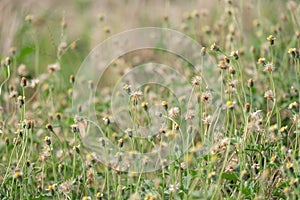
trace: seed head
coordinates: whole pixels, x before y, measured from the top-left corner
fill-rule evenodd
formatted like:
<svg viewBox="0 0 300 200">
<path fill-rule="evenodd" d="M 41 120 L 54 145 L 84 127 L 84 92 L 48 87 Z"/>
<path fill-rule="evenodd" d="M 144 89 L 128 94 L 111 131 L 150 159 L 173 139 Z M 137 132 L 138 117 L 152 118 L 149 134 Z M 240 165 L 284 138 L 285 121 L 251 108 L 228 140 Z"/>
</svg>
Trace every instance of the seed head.
<svg viewBox="0 0 300 200">
<path fill-rule="evenodd" d="M 196 76 L 192 78 L 192 85 L 195 87 L 201 86 L 200 85 L 202 82 L 202 78 L 200 76 Z"/>
<path fill-rule="evenodd" d="M 225 61 L 224 59 L 219 61 L 217 67 L 218 65 L 218 69 L 219 68 L 222 70 L 226 70 L 228 68 L 228 64 L 227 61 Z"/>
<path fill-rule="evenodd" d="M 270 73 L 272 73 L 273 72 L 275 68 L 272 63 L 269 62 L 266 64 L 265 65 L 264 71 Z"/>
<path fill-rule="evenodd" d="M 132 92 L 130 96 L 131 96 L 131 102 L 134 104 L 132 105 L 137 105 L 139 100 L 141 100 L 141 99 L 143 95 L 143 93 L 139 90 L 137 91 Z"/>
<path fill-rule="evenodd" d="M 178 107 L 172 107 L 169 111 L 168 113 L 171 118 L 175 118 L 179 115 L 180 111 Z"/>
<path fill-rule="evenodd" d="M 274 98 L 274 94 L 272 90 L 267 90 L 264 95 L 264 96 L 267 100 L 271 100 L 271 102 Z"/>
<path fill-rule="evenodd" d="M 207 92 L 202 93 L 201 97 L 201 101 L 204 103 L 209 104 L 212 100 L 212 96 L 210 92 L 206 91 Z"/>
</svg>

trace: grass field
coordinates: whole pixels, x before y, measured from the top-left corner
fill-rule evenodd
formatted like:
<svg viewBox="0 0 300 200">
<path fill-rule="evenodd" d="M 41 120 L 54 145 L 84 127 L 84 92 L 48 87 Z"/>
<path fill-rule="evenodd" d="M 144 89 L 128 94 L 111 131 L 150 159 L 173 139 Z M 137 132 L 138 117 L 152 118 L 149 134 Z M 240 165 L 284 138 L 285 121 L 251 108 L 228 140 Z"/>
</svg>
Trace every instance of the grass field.
<svg viewBox="0 0 300 200">
<path fill-rule="evenodd" d="M 2 0 L 0 4 L 0 59 L 0 199 L 129 199 L 133 200 L 180 199 L 300 199 L 300 52 L 300 0 L 289 1 L 277 0 L 241 0 L 181 1 L 177 0 L 155 1 L 144 0 L 104 1 L 76 0 L 63 3 L 59 1 L 27 2 Z M 150 29 L 138 29 L 126 33 L 134 40 L 111 42 L 115 38 L 120 39 L 124 31 L 142 27 L 159 27 L 162 34 L 157 41 Z M 133 43 L 142 46 L 145 41 L 155 45 L 151 48 L 135 48 L 119 54 Z M 168 37 L 173 34 L 186 35 L 176 43 Z M 100 59 L 93 63 L 95 54 L 89 52 L 100 52 Z M 102 58 L 110 64 L 101 69 Z"/>
</svg>

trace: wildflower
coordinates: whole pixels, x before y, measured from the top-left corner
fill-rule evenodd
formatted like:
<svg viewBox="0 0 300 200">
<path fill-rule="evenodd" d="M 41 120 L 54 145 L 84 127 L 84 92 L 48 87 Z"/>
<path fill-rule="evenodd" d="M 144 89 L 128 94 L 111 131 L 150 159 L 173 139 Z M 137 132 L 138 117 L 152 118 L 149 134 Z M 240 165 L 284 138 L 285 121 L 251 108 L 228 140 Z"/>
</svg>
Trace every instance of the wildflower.
<svg viewBox="0 0 300 200">
<path fill-rule="evenodd" d="M 296 9 L 297 5 L 295 1 L 290 0 L 290 2 L 289 0 L 286 4 L 286 8 L 291 11 L 294 11 Z"/>
<path fill-rule="evenodd" d="M 70 44 L 70 48 L 73 50 L 77 48 L 77 44 L 76 41 L 74 41 Z"/>
<path fill-rule="evenodd" d="M 205 56 L 206 54 L 206 47 L 202 47 L 201 50 L 200 54 L 202 55 L 200 56 Z"/>
<path fill-rule="evenodd" d="M 212 101 L 212 97 L 211 93 L 207 91 L 207 92 L 202 93 L 201 97 L 201 101 L 204 103 L 208 104 Z"/>
<path fill-rule="evenodd" d="M 298 178 L 291 178 L 290 183 L 290 185 L 293 185 L 298 182 Z"/>
<path fill-rule="evenodd" d="M 254 19 L 253 21 L 253 25 L 256 27 L 259 27 L 261 25 L 258 19 Z"/>
<path fill-rule="evenodd" d="M 299 55 L 299 51 L 295 48 L 289 48 L 288 52 L 291 56 L 293 58 L 297 58 Z"/>
<path fill-rule="evenodd" d="M 104 21 L 105 16 L 104 15 L 103 13 L 99 13 L 98 16 L 99 21 Z"/>
<path fill-rule="evenodd" d="M 294 102 L 290 104 L 289 104 L 288 108 L 291 109 L 297 109 L 299 107 L 299 103 L 295 102 Z"/>
<path fill-rule="evenodd" d="M 11 47 L 9 51 L 11 56 L 14 56 L 16 53 L 16 47 Z"/>
<path fill-rule="evenodd" d="M 126 84 L 124 85 L 123 86 L 123 90 L 124 90 L 129 94 L 131 94 L 131 85 Z"/>
<path fill-rule="evenodd" d="M 238 50 L 236 51 L 231 52 L 231 56 L 234 57 L 235 60 L 238 60 L 239 58 L 239 54 Z"/>
<path fill-rule="evenodd" d="M 210 125 L 212 122 L 212 117 L 213 116 L 210 115 L 206 116 L 203 120 L 204 124 L 206 125 Z"/>
<path fill-rule="evenodd" d="M 84 200 L 91 200 L 93 199 L 89 196 L 85 196 L 81 199 Z"/>
<path fill-rule="evenodd" d="M 264 71 L 266 72 L 270 72 L 269 73 L 273 72 L 275 68 L 272 63 L 269 62 L 266 64 L 265 65 Z"/>
<path fill-rule="evenodd" d="M 51 184 L 53 185 L 49 185 L 47 189 L 49 191 L 52 193 L 54 193 L 54 192 L 56 188 L 57 184 Z"/>
<path fill-rule="evenodd" d="M 288 126 L 284 126 L 280 128 L 279 132 L 282 133 L 286 133 L 288 129 Z"/>
<path fill-rule="evenodd" d="M 179 185 L 178 184 L 174 185 L 175 184 L 170 184 L 169 187 L 169 191 L 174 193 L 175 192 L 179 189 Z"/>
<path fill-rule="evenodd" d="M 245 103 L 244 108 L 245 111 L 248 112 L 250 111 L 250 103 Z"/>
<path fill-rule="evenodd" d="M 286 165 L 287 170 L 288 169 L 293 168 L 293 163 L 291 162 L 287 162 Z"/>
<path fill-rule="evenodd" d="M 232 66 L 230 66 L 229 69 L 229 73 L 232 75 L 234 75 L 236 72 L 235 68 Z"/>
<path fill-rule="evenodd" d="M 232 93 L 236 92 L 236 89 L 238 84 L 238 80 L 234 80 L 230 82 L 228 83 L 230 84 L 228 84 L 230 88 L 230 92 Z"/>
<path fill-rule="evenodd" d="M 129 137 L 131 138 L 133 135 L 133 130 L 129 128 L 128 127 L 125 131 L 125 132 L 128 136 Z"/>
<path fill-rule="evenodd" d="M 215 44 L 217 43 L 214 43 L 210 46 L 210 50 L 213 51 L 220 51 L 220 48 Z"/>
<path fill-rule="evenodd" d="M 275 161 L 277 157 L 276 155 L 272 155 L 271 160 L 270 158 L 270 163 L 272 163 L 272 165 Z"/>
<path fill-rule="evenodd" d="M 58 191 L 60 192 L 64 192 L 62 193 L 68 194 L 75 189 L 74 185 L 74 181 L 68 180 L 64 182 L 62 182 L 58 187 Z"/>
<path fill-rule="evenodd" d="M 148 192 L 145 196 L 145 200 L 155 200 L 156 198 L 153 194 L 149 193 Z"/>
<path fill-rule="evenodd" d="M 71 76 L 70 74 L 69 80 L 71 84 L 74 84 L 75 80 L 75 76 L 72 74 Z"/>
<path fill-rule="evenodd" d="M 29 129 L 33 129 L 34 125 L 34 121 L 32 120 L 26 120 L 26 128 Z"/>
<path fill-rule="evenodd" d="M 261 57 L 259 58 L 257 63 L 260 64 L 265 65 L 266 63 L 265 62 L 265 58 L 263 57 Z"/>
<path fill-rule="evenodd" d="M 253 79 L 249 79 L 248 82 L 248 87 L 250 87 L 250 88 L 254 86 L 254 80 Z"/>
<path fill-rule="evenodd" d="M 118 145 L 121 149 L 123 147 L 124 141 L 122 138 L 118 140 Z"/>
<path fill-rule="evenodd" d="M 49 123 L 47 125 L 46 123 L 46 127 L 45 125 L 46 129 L 47 129 L 51 132 L 54 132 L 53 129 L 52 125 Z"/>
<path fill-rule="evenodd" d="M 143 103 L 142 101 L 142 105 L 141 105 L 144 110 L 147 111 L 148 109 L 148 103 L 144 101 Z"/>
<path fill-rule="evenodd" d="M 74 133 L 79 133 L 79 126 L 76 124 L 72 124 L 71 127 L 71 131 Z"/>
<path fill-rule="evenodd" d="M 25 101 L 24 102 L 25 97 L 21 96 L 18 96 L 17 100 L 20 108 L 24 105 Z"/>
<path fill-rule="evenodd" d="M 166 111 L 168 109 L 168 105 L 167 100 L 166 102 L 165 100 L 161 102 L 161 104 Z"/>
<path fill-rule="evenodd" d="M 102 136 L 101 138 L 100 136 L 99 141 L 104 148 L 106 144 L 105 141 L 105 140 Z"/>
<path fill-rule="evenodd" d="M 20 169 L 16 169 L 14 172 L 13 177 L 18 180 L 21 181 L 22 179 L 23 174 L 21 170 Z"/>
<path fill-rule="evenodd" d="M 267 90 L 264 95 L 264 96 L 267 100 L 271 100 L 271 102 L 274 98 L 274 94 L 272 90 Z"/>
<path fill-rule="evenodd" d="M 78 146 L 73 146 L 73 150 L 77 152 L 75 153 L 78 153 L 79 155 L 80 151 L 80 145 L 76 145 Z"/>
<path fill-rule="evenodd" d="M 272 35 L 269 35 L 267 38 L 267 39 L 270 43 L 270 45 L 273 45 L 275 40 L 277 39 Z"/>
<path fill-rule="evenodd" d="M 29 14 L 25 16 L 25 21 L 31 23 L 33 19 L 33 15 Z"/>
<path fill-rule="evenodd" d="M 6 145 L 8 146 L 9 144 L 9 138 L 7 137 L 5 137 L 5 141 L 4 139 Z"/>
<path fill-rule="evenodd" d="M 22 77 L 20 83 L 21 87 L 26 87 L 27 85 L 27 81 L 26 77 Z"/>
<path fill-rule="evenodd" d="M 103 193 L 101 192 L 97 192 L 96 197 L 98 200 L 102 199 L 103 195 Z"/>
<path fill-rule="evenodd" d="M 172 107 L 169 111 L 168 113 L 171 118 L 175 118 L 179 115 L 180 111 L 178 107 Z"/>
<path fill-rule="evenodd" d="M 105 116 L 101 119 L 105 122 L 103 123 L 108 126 L 110 124 L 110 120 L 109 116 L 105 115 L 107 116 Z"/>
<path fill-rule="evenodd" d="M 191 14 L 192 18 L 198 18 L 199 16 L 199 12 L 197 10 L 193 10 Z"/>
<path fill-rule="evenodd" d="M 194 111 L 190 110 L 189 109 L 185 115 L 185 119 L 187 120 L 192 119 L 196 116 Z"/>
<path fill-rule="evenodd" d="M 226 102 L 226 106 L 225 107 L 229 109 L 232 109 L 234 106 L 235 102 L 229 100 L 229 101 Z"/>
<path fill-rule="evenodd" d="M 192 85 L 195 87 L 199 86 L 201 84 L 202 80 L 203 79 L 199 76 L 196 76 L 192 78 Z"/>
<path fill-rule="evenodd" d="M 131 102 L 134 104 L 132 105 L 137 105 L 138 101 L 141 100 L 141 99 L 143 95 L 143 93 L 139 90 L 137 91 L 132 92 L 130 96 L 131 96 Z"/>
<path fill-rule="evenodd" d="M 92 80 L 89 80 L 88 83 L 88 88 L 91 90 L 95 89 L 94 88 L 94 84 Z"/>
<path fill-rule="evenodd" d="M 58 112 L 56 113 L 55 114 L 56 118 L 59 122 L 61 120 L 62 116 L 62 114 Z"/>
<path fill-rule="evenodd" d="M 55 64 L 50 64 L 48 65 L 48 69 L 49 73 L 52 73 L 60 70 L 61 68 L 60 69 L 60 64 L 58 63 L 53 63 Z"/>
<path fill-rule="evenodd" d="M 212 171 L 214 172 L 210 172 L 208 175 L 208 178 L 211 179 L 215 177 L 216 176 L 216 172 Z"/>
<path fill-rule="evenodd" d="M 111 30 L 109 26 L 104 26 L 103 30 L 105 30 L 103 31 L 108 34 L 112 31 Z"/>
<path fill-rule="evenodd" d="M 49 136 L 45 136 L 44 140 L 49 147 L 51 144 L 51 138 Z"/>
<path fill-rule="evenodd" d="M 218 66 L 217 64 L 218 68 L 220 68 L 222 70 L 226 70 L 228 68 L 228 64 L 225 60 L 221 60 L 218 62 Z"/>
</svg>

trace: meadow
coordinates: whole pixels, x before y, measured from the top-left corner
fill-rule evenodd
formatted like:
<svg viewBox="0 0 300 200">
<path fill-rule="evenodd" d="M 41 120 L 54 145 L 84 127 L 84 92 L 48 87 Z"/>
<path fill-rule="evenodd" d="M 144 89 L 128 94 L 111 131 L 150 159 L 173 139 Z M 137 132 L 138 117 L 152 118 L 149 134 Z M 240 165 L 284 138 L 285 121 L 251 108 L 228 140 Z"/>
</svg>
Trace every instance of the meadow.
<svg viewBox="0 0 300 200">
<path fill-rule="evenodd" d="M 220 0 L 202 1 L 193 0 L 186 2 L 177 0 L 155 1 L 146 0 L 102 1 L 78 0 L 67 2 L 54 1 L 36 2 L 32 1 L 24 2 L 2 0 L 0 4 L 0 60 L 0 199 L 128 199 L 132 200 L 203 199 L 300 199 L 300 34 L 300 0 Z M 106 62 L 105 68 L 99 67 Z"/>
</svg>

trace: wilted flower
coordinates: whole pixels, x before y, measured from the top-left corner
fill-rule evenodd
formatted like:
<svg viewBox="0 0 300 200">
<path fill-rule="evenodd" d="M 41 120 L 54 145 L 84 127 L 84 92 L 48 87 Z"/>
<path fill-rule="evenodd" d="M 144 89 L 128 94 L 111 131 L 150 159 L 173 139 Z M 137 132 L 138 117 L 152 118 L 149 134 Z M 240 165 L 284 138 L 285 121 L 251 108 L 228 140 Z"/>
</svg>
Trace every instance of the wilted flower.
<svg viewBox="0 0 300 200">
<path fill-rule="evenodd" d="M 269 73 L 273 72 L 275 68 L 272 63 L 269 62 L 266 64 L 265 65 L 264 71 L 266 72 L 270 72 Z"/>
<path fill-rule="evenodd" d="M 192 78 L 192 85 L 195 87 L 199 86 L 202 82 L 202 78 L 200 76 L 196 76 Z"/>
<path fill-rule="evenodd" d="M 172 107 L 169 111 L 168 113 L 171 118 L 175 118 L 179 115 L 180 111 L 178 107 Z"/>
<path fill-rule="evenodd" d="M 141 99 L 143 95 L 143 93 L 139 90 L 137 91 L 132 92 L 130 96 L 131 96 L 131 102 L 134 104 L 132 105 L 137 105 L 139 100 L 141 100 Z"/>
<path fill-rule="evenodd" d="M 274 94 L 272 90 L 267 90 L 264 95 L 264 96 L 267 100 L 271 100 L 271 102 L 274 98 Z"/>
<path fill-rule="evenodd" d="M 48 71 L 51 73 L 58 71 L 61 69 L 60 66 L 60 64 L 59 63 L 55 63 L 53 64 L 49 64 L 48 67 Z"/>
</svg>

